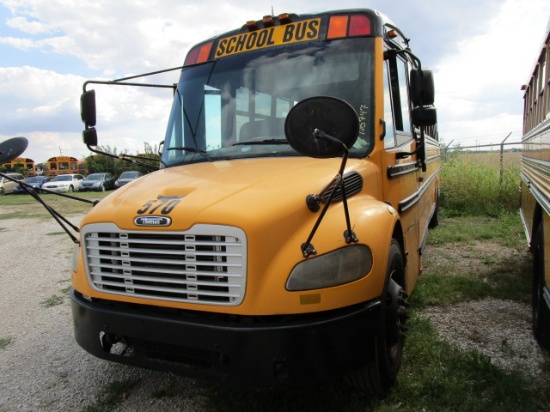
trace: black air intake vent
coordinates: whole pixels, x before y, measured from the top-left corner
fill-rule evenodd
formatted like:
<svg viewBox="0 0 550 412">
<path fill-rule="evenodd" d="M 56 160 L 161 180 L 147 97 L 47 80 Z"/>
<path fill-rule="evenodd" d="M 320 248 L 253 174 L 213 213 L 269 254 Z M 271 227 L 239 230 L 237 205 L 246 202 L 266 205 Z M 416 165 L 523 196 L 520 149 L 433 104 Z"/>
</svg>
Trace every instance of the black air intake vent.
<svg viewBox="0 0 550 412">
<path fill-rule="evenodd" d="M 356 172 L 352 172 L 344 176 L 345 191 L 348 198 L 355 194 L 360 192 L 363 187 L 363 180 L 360 174 Z M 323 203 L 327 202 L 333 189 L 335 184 L 333 184 L 321 193 L 321 198 Z M 341 201 L 343 197 L 341 188 L 338 186 L 332 202 Z"/>
</svg>

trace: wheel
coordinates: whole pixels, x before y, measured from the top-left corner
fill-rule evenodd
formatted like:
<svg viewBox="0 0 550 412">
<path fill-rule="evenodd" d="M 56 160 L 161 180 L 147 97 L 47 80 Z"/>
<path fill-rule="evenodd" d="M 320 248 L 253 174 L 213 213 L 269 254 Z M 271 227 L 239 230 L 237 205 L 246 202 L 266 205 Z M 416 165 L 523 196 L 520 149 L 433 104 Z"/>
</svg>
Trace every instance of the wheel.
<svg viewBox="0 0 550 412">
<path fill-rule="evenodd" d="M 5 191 L 4 188 L 0 188 L 0 196 L 4 196 L 5 195 Z"/>
<path fill-rule="evenodd" d="M 101 192 L 105 192 L 106 190 L 105 185 L 101 185 L 101 189 L 100 190 Z"/>
<path fill-rule="evenodd" d="M 533 268 L 532 291 L 532 310 L 533 328 L 534 334 L 540 346 L 547 350 L 550 350 L 550 310 L 544 299 L 545 280 L 544 253 L 544 235 L 542 222 L 540 222 L 533 237 Z"/>
<path fill-rule="evenodd" d="M 355 389 L 381 397 L 385 396 L 394 384 L 401 365 L 405 334 L 406 329 L 405 324 L 407 315 L 406 310 L 408 303 L 408 296 L 399 282 L 403 282 L 405 272 L 403 255 L 399 243 L 392 238 L 388 262 L 387 277 L 387 284 L 383 302 L 384 305 L 374 342 L 375 352 L 366 366 L 350 373 L 347 380 Z"/>
<path fill-rule="evenodd" d="M 70 185 L 68 191 L 70 192 L 74 192 L 74 188 L 71 184 L 71 187 Z"/>
</svg>

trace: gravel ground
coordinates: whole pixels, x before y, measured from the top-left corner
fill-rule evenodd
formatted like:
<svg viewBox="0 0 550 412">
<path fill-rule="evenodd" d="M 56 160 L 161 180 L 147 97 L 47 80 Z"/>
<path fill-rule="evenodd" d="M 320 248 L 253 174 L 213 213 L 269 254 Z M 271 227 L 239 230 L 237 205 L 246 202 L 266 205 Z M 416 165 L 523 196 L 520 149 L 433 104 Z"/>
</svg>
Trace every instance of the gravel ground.
<svg viewBox="0 0 550 412">
<path fill-rule="evenodd" d="M 536 342 L 531 331 L 531 310 L 529 305 L 503 300 L 487 299 L 479 301 L 465 302 L 447 307 L 434 307 L 423 312 L 422 316 L 429 318 L 435 326 L 439 337 L 452 343 L 464 350 L 475 350 L 490 358 L 492 363 L 501 368 L 510 371 L 519 370 L 526 374 L 535 377 L 545 374 L 544 368 L 549 356 L 543 352 Z"/>
<path fill-rule="evenodd" d="M 193 380 L 116 364 L 97 359 L 80 348 L 74 341 L 69 301 L 67 290 L 70 284 L 70 264 L 73 244 L 52 219 L 0 220 L 1 269 L 0 280 L 0 339 L 11 339 L 10 343 L 0 351 L 0 412 L 17 411 L 53 411 L 82 410 L 88 406 L 98 406 L 108 393 L 106 389 L 116 382 L 128 382 L 132 383 L 117 411 L 156 411 L 160 410 L 200 412 L 208 410 L 203 386 L 196 384 Z M 518 368 L 529 374 L 540 375 L 542 365 L 548 361 L 548 356 L 542 353 L 532 338 L 530 322 L 530 309 L 528 305 L 491 299 L 478 302 L 468 302 L 444 308 L 437 307 L 423 312 L 436 326 L 441 337 L 467 349 L 475 348 L 491 358 L 494 363 L 506 369 Z M 71 219 L 78 224 L 79 217 Z"/>
<path fill-rule="evenodd" d="M 126 400 L 116 411 L 205 411 L 201 390 L 192 380 L 115 364 L 98 359 L 88 354 L 77 345 L 73 336 L 71 312 L 67 289 L 70 284 L 70 265 L 73 247 L 72 242 L 52 219 L 44 220 L 11 220 L 0 220 L 0 239 L 2 268 L 0 274 L 0 339 L 11 339 L 11 343 L 0 351 L 0 412 L 17 411 L 77 411 L 89 406 L 99 405 L 108 392 L 104 389 L 114 382 L 134 382 L 135 386 L 129 391 Z M 76 223 L 80 220 L 76 218 L 71 220 Z M 50 306 L 52 301 L 59 304 Z"/>
</svg>

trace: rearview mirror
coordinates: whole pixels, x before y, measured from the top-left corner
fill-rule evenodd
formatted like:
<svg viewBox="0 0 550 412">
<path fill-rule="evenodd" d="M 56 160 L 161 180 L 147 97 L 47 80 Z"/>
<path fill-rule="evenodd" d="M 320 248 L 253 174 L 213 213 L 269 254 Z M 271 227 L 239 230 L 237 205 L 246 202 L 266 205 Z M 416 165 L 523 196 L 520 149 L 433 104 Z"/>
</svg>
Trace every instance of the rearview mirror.
<svg viewBox="0 0 550 412">
<path fill-rule="evenodd" d="M 313 158 L 327 158 L 339 156 L 352 147 L 358 137 L 359 127 L 358 117 L 353 107 L 344 101 L 333 97 L 322 96 L 305 99 L 296 104 L 289 112 L 285 121 L 285 135 L 290 145 L 299 153 Z M 332 140 L 318 138 L 320 132 L 331 136 Z"/>
<path fill-rule="evenodd" d="M 427 69 L 415 69 L 410 70 L 410 91 L 413 107 L 433 105 L 435 92 L 433 76 L 432 71 Z"/>
<path fill-rule="evenodd" d="M 81 116 L 82 120 L 87 127 L 92 127 L 96 125 L 96 115 L 95 94 L 95 90 L 92 89 L 83 93 L 81 96 Z"/>
<path fill-rule="evenodd" d="M 423 107 L 417 107 L 412 110 L 412 114 L 411 119 L 413 124 L 418 127 L 429 126 L 434 126 L 437 122 L 437 117 L 436 108 L 433 106 L 425 106 Z"/>
<path fill-rule="evenodd" d="M 84 130 L 82 134 L 83 136 L 83 142 L 88 146 L 97 146 L 98 142 L 97 133 L 96 129 L 93 127 Z"/>
</svg>

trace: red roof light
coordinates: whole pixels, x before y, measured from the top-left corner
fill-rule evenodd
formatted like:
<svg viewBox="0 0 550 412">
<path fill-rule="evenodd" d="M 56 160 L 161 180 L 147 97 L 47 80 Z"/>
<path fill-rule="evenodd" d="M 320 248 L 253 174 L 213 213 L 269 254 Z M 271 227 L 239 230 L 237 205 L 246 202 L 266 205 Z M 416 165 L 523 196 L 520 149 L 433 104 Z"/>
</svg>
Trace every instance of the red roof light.
<svg viewBox="0 0 550 412">
<path fill-rule="evenodd" d="M 352 15 L 350 21 L 349 32 L 349 36 L 358 36 L 367 35 L 371 34 L 371 26 L 370 21 L 367 16 L 363 15 Z"/>
<path fill-rule="evenodd" d="M 371 34 L 371 23 L 368 17 L 364 15 L 341 15 L 339 16 L 331 16 L 330 18 L 327 39 L 331 39 L 347 37 L 362 36 Z"/>
<path fill-rule="evenodd" d="M 213 45 L 213 41 L 208 43 L 204 44 L 193 49 L 189 52 L 185 60 L 184 65 L 185 66 L 206 62 L 208 59 Z"/>
</svg>

